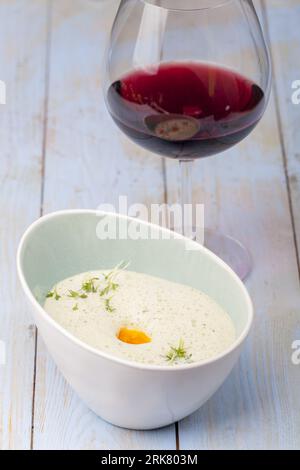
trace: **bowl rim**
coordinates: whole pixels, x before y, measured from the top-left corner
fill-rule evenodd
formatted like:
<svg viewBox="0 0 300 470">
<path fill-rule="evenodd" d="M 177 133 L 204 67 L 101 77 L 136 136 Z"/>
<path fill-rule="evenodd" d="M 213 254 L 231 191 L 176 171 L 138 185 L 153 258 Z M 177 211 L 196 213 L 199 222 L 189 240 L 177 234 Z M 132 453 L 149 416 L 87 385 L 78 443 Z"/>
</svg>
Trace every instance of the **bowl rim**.
<svg viewBox="0 0 300 470">
<path fill-rule="evenodd" d="M 195 245 L 195 251 L 201 251 L 213 261 L 223 267 L 234 280 L 238 286 L 242 291 L 246 301 L 248 313 L 248 318 L 245 326 L 240 334 L 236 339 L 231 346 L 213 358 L 188 364 L 178 365 L 171 367 L 167 365 L 155 365 L 136 362 L 114 356 L 114 355 L 97 349 L 89 345 L 76 337 L 60 325 L 46 313 L 45 309 L 37 301 L 28 285 L 23 271 L 22 262 L 22 256 L 25 244 L 30 235 L 37 227 L 46 223 L 50 220 L 56 218 L 71 215 L 82 215 L 87 214 L 97 216 L 113 216 L 119 218 L 137 222 L 145 225 L 149 227 L 153 227 L 174 237 L 174 232 L 164 227 L 119 213 L 93 209 L 72 209 L 55 211 L 42 216 L 33 222 L 25 231 L 20 240 L 17 251 L 17 270 L 19 279 L 24 292 L 29 301 L 36 309 L 41 317 L 52 327 L 69 340 L 86 351 L 94 355 L 121 365 L 140 370 L 175 373 L 179 371 L 195 369 L 215 363 L 229 355 L 240 347 L 244 342 L 248 336 L 252 326 L 254 317 L 254 312 L 253 303 L 246 287 L 230 266 L 205 247 L 192 240 L 189 239 L 180 234 L 176 233 L 176 239 L 184 241 Z"/>
</svg>

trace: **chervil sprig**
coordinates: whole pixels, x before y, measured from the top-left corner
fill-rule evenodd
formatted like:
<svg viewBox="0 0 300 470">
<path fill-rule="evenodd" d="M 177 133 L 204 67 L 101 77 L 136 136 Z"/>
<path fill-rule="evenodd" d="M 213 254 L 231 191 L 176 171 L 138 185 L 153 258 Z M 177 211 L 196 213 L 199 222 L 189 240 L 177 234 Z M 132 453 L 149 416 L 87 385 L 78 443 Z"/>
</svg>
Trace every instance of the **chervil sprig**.
<svg viewBox="0 0 300 470">
<path fill-rule="evenodd" d="M 77 298 L 86 299 L 88 297 L 87 294 L 78 292 L 79 291 L 69 290 L 69 294 L 68 297 L 73 298 Z"/>
<path fill-rule="evenodd" d="M 112 307 L 111 302 L 112 298 L 106 298 L 105 301 L 105 307 L 107 311 L 111 313 L 115 311 L 115 309 L 116 308 Z"/>
<path fill-rule="evenodd" d="M 56 288 L 52 289 L 54 290 L 48 292 L 46 296 L 46 298 L 54 298 L 57 302 L 61 297 L 61 295 L 59 295 Z"/>
<path fill-rule="evenodd" d="M 105 297 L 114 292 L 118 289 L 119 285 L 115 280 L 115 277 L 119 274 L 121 270 L 125 270 L 129 265 L 129 263 L 125 263 L 124 261 L 118 265 L 111 271 L 108 273 L 104 275 L 104 281 L 107 283 L 100 289 L 99 293 L 100 297 Z M 106 310 L 111 313 L 115 310 L 111 305 L 112 296 L 104 299 L 105 305 Z"/>
<path fill-rule="evenodd" d="M 119 288 L 119 284 L 116 281 L 116 277 L 120 272 L 121 270 L 125 270 L 130 264 L 122 261 L 111 271 L 106 274 L 103 274 L 103 278 L 95 277 L 88 279 L 83 282 L 81 287 L 78 291 L 73 290 L 69 290 L 67 294 L 63 294 L 68 297 L 74 299 L 84 299 L 88 298 L 88 294 L 94 294 L 98 293 L 102 297 L 103 297 L 105 308 L 110 313 L 115 311 L 115 308 L 111 305 L 112 298 L 112 294 Z M 58 301 L 61 297 L 61 296 L 57 291 L 55 287 L 52 291 L 48 292 L 45 298 L 53 298 Z M 71 310 L 75 311 L 79 309 L 78 303 L 77 302 Z"/>
<path fill-rule="evenodd" d="M 98 277 L 94 277 L 87 281 L 82 284 L 82 288 L 81 289 L 87 293 L 95 293 L 97 292 L 97 288 L 95 285 L 95 281 L 99 280 L 99 278 Z"/>
<path fill-rule="evenodd" d="M 178 347 L 171 346 L 170 350 L 166 355 L 166 360 L 171 363 L 173 363 L 178 360 L 182 359 L 189 360 L 192 356 L 192 354 L 188 354 L 184 346 L 184 342 L 183 339 L 180 339 Z"/>
</svg>

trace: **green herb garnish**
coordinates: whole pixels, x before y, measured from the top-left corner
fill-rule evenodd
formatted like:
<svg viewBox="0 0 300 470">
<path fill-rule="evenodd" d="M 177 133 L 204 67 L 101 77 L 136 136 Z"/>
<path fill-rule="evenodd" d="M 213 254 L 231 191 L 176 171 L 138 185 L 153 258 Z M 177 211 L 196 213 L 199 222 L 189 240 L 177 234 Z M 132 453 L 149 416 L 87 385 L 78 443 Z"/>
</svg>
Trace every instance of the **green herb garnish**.
<svg viewBox="0 0 300 470">
<path fill-rule="evenodd" d="M 69 294 L 68 297 L 73 298 L 79 298 L 84 299 L 88 297 L 87 295 L 83 293 L 82 295 L 80 292 L 79 292 L 71 290 L 69 290 Z"/>
<path fill-rule="evenodd" d="M 125 270 L 128 266 L 130 264 L 123 261 L 118 265 L 111 271 L 108 274 L 104 274 L 104 280 L 106 284 L 100 287 L 95 284 L 95 281 L 99 281 L 98 277 L 91 278 L 84 282 L 83 283 L 79 291 L 69 290 L 68 297 L 75 299 L 86 299 L 89 293 L 96 293 L 98 292 L 101 297 L 104 297 L 105 309 L 109 312 L 113 312 L 116 310 L 111 306 L 112 297 L 106 297 L 112 292 L 114 292 L 118 289 L 119 285 L 115 280 L 115 276 L 121 271 L 119 270 Z M 55 298 L 55 300 L 59 300 L 61 297 L 57 291 L 55 287 L 53 290 L 47 293 L 46 298 Z M 78 310 L 78 303 L 76 303 L 71 310 L 75 311 Z"/>
<path fill-rule="evenodd" d="M 105 280 L 107 280 L 107 281 L 114 277 L 120 271 L 124 270 L 128 267 L 130 263 L 128 262 L 123 261 L 117 265 L 112 271 L 105 275 L 104 276 Z"/>
<path fill-rule="evenodd" d="M 118 289 L 119 285 L 115 280 L 115 276 L 122 270 L 126 269 L 128 267 L 129 263 L 125 263 L 123 260 L 119 265 L 116 266 L 113 270 L 108 273 L 104 275 L 104 279 L 106 282 L 106 284 L 99 292 L 100 297 L 104 297 L 108 295 L 109 295 L 110 292 L 114 292 Z M 112 297 L 108 298 L 103 299 L 105 303 L 105 307 L 108 312 L 112 312 L 116 310 L 111 306 L 111 303 Z"/>
<path fill-rule="evenodd" d="M 69 295 L 67 296 L 73 298 L 77 298 L 79 297 L 79 293 L 75 291 L 71 290 L 69 290 Z"/>
<path fill-rule="evenodd" d="M 100 279 L 96 277 L 95 278 L 91 278 L 91 279 L 87 281 L 82 284 L 82 290 L 83 290 L 88 293 L 96 293 L 97 291 L 97 289 L 95 285 L 95 281 Z"/>
<path fill-rule="evenodd" d="M 177 360 L 183 359 L 188 360 L 192 357 L 192 354 L 188 354 L 184 346 L 184 340 L 180 339 L 178 347 L 174 347 L 172 346 L 169 352 L 166 356 L 167 361 L 171 363 L 173 363 Z"/>
<path fill-rule="evenodd" d="M 58 293 L 55 287 L 53 290 L 54 291 L 49 291 L 47 295 L 46 294 L 46 298 L 51 298 L 55 297 L 54 298 L 57 302 L 61 297 Z"/>
<path fill-rule="evenodd" d="M 55 292 L 55 300 L 58 301 L 61 297 L 57 292 L 56 290 Z"/>
<path fill-rule="evenodd" d="M 103 297 L 103 296 L 108 294 L 110 290 L 110 285 L 107 285 L 106 287 L 101 290 L 99 294 L 100 294 L 101 297 Z"/>
<path fill-rule="evenodd" d="M 107 311 L 111 313 L 115 311 L 115 308 L 112 307 L 111 302 L 112 298 L 109 298 L 105 299 L 105 307 Z"/>
</svg>

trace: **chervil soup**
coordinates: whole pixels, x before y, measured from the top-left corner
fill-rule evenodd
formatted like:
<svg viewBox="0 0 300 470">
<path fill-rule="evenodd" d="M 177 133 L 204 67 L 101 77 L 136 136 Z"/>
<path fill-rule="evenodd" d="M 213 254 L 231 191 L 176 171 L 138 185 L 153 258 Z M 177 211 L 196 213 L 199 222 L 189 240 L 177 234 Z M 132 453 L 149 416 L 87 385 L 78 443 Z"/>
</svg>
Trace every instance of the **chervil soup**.
<svg viewBox="0 0 300 470">
<path fill-rule="evenodd" d="M 231 346 L 236 337 L 234 325 L 228 314 L 211 298 L 197 289 L 148 275 L 126 270 L 120 266 L 111 270 L 101 270 L 82 273 L 63 280 L 54 286 L 47 295 L 44 307 L 47 313 L 64 328 L 76 337 L 92 347 L 117 357 L 145 364 L 173 366 L 202 361 L 215 357 Z"/>
</svg>

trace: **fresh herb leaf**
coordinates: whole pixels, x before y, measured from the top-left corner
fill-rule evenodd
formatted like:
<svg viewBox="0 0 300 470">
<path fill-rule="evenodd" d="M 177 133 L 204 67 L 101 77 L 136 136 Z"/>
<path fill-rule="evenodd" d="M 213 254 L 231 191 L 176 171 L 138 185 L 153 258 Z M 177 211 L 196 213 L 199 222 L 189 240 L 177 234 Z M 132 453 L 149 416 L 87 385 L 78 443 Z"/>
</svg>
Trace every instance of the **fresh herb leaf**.
<svg viewBox="0 0 300 470">
<path fill-rule="evenodd" d="M 115 291 L 118 289 L 119 285 L 114 279 L 117 274 L 122 270 L 126 269 L 129 265 L 131 263 L 127 263 L 123 261 L 118 265 L 111 271 L 107 274 L 104 275 L 104 279 L 107 283 L 100 291 L 99 293 L 101 297 L 108 295 L 110 291 Z"/>
<path fill-rule="evenodd" d="M 97 291 L 97 289 L 95 285 L 95 281 L 99 279 L 100 278 L 94 277 L 96 278 L 91 278 L 91 279 L 87 281 L 82 284 L 82 290 L 83 290 L 88 293 L 96 293 Z"/>
<path fill-rule="evenodd" d="M 111 302 L 112 298 L 109 298 L 105 299 L 105 307 L 107 311 L 111 313 L 115 311 L 115 308 L 112 307 Z"/>
<path fill-rule="evenodd" d="M 121 271 L 125 270 L 130 264 L 130 262 L 121 261 L 111 272 L 110 272 L 104 276 L 105 278 L 105 280 L 109 280 Z"/>
<path fill-rule="evenodd" d="M 52 291 L 48 292 L 48 295 L 47 293 L 46 298 L 52 298 L 54 297 L 57 302 L 61 297 L 58 293 L 56 289 L 56 288 Z"/>
<path fill-rule="evenodd" d="M 177 360 L 183 359 L 188 360 L 192 357 L 192 354 L 188 354 L 184 346 L 184 340 L 180 339 L 178 347 L 171 347 L 169 352 L 166 356 L 166 360 L 169 362 L 173 363 Z"/>
<path fill-rule="evenodd" d="M 104 280 L 106 281 L 106 285 L 100 290 L 99 286 L 95 285 L 95 281 L 99 281 L 98 277 L 91 278 L 84 282 L 83 283 L 81 288 L 79 291 L 69 290 L 68 297 L 75 299 L 85 299 L 89 296 L 86 294 L 99 292 L 101 297 L 106 297 L 110 292 L 114 292 L 118 289 L 119 285 L 115 280 L 114 277 L 118 274 L 120 270 L 124 270 L 128 267 L 129 263 L 122 262 L 113 269 L 113 270 L 104 276 Z M 105 307 L 108 312 L 112 312 L 115 311 L 111 304 L 112 297 L 104 299 Z M 48 298 L 55 298 L 55 300 L 59 300 L 61 297 L 57 292 L 56 287 L 54 290 L 49 292 L 46 296 Z M 78 310 L 78 303 L 73 308 L 74 311 Z"/>
<path fill-rule="evenodd" d="M 55 289 L 55 300 L 58 301 L 61 297 L 57 292 Z"/>
<path fill-rule="evenodd" d="M 78 309 L 78 303 L 74 305 L 72 309 L 73 311 L 77 311 Z"/>
<path fill-rule="evenodd" d="M 73 290 L 69 290 L 69 294 L 68 297 L 73 298 L 78 298 L 80 294 L 77 292 Z"/>
<path fill-rule="evenodd" d="M 107 286 L 100 291 L 100 296 L 103 297 L 103 296 L 108 294 L 110 290 L 110 285 L 108 284 Z"/>
<path fill-rule="evenodd" d="M 82 294 L 79 292 L 73 290 L 69 290 L 69 294 L 68 297 L 73 298 L 77 298 L 86 299 L 88 297 L 87 294 L 83 293 Z"/>
</svg>

